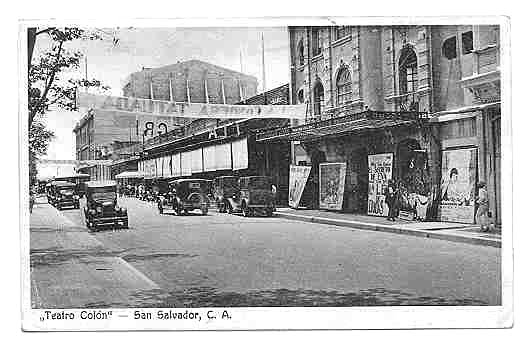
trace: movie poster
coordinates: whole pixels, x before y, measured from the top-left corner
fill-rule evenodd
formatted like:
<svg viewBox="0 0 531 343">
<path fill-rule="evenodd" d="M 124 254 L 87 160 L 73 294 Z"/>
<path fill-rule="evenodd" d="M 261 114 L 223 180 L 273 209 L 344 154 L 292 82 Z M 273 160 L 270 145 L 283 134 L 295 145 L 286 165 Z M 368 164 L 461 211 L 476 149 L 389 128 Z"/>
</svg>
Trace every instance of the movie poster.
<svg viewBox="0 0 531 343">
<path fill-rule="evenodd" d="M 387 205 L 385 202 L 385 192 L 389 182 L 392 178 L 393 162 L 393 153 L 382 153 L 384 154 L 368 155 L 368 174 L 369 178 L 368 189 L 368 214 L 376 216 L 387 216 L 389 210 Z"/>
<path fill-rule="evenodd" d="M 320 209 L 337 210 L 342 210 L 346 170 L 346 163 L 321 163 L 319 166 L 319 199 Z"/>
<path fill-rule="evenodd" d="M 443 221 L 465 223 L 474 223 L 474 216 L 475 204 L 474 200 L 476 180 L 477 162 L 476 148 L 443 151 L 442 158 L 441 188 L 439 208 L 439 219 Z"/>
<path fill-rule="evenodd" d="M 298 208 L 302 194 L 304 190 L 307 181 L 311 170 L 311 166 L 298 166 L 290 165 L 289 186 L 289 206 L 293 208 Z"/>
</svg>

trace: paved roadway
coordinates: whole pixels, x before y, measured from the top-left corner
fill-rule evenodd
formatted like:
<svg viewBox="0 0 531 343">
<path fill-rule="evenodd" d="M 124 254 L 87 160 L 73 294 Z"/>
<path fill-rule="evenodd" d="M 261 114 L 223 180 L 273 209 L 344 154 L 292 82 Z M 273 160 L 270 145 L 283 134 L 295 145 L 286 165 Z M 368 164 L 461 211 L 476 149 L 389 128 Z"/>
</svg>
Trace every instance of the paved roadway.
<svg viewBox="0 0 531 343">
<path fill-rule="evenodd" d="M 59 212 L 45 204 L 39 204 L 33 214 L 46 210 L 55 212 L 54 216 L 47 215 L 49 221 L 62 222 L 56 229 L 69 231 L 70 238 L 78 241 L 77 255 L 62 251 L 60 264 L 52 265 L 40 264 L 58 243 L 48 242 L 48 250 L 38 249 L 44 233 L 32 227 L 31 240 L 33 274 L 32 283 L 42 303 L 49 307 L 88 306 L 138 307 L 231 306 L 357 306 L 380 305 L 495 305 L 501 303 L 501 249 L 395 234 L 349 229 L 326 225 L 263 217 L 249 218 L 210 211 L 207 216 L 192 213 L 188 216 L 176 216 L 171 213 L 160 215 L 154 205 L 134 199 L 123 198 L 119 201 L 128 208 L 130 229 L 86 233 L 81 210 L 64 210 Z M 60 297 L 45 294 L 50 287 L 76 289 L 95 281 L 84 281 L 76 273 L 91 273 L 95 267 L 83 263 L 83 269 L 58 270 L 63 264 L 80 258 L 79 252 L 85 239 L 100 247 L 97 252 L 88 245 L 86 255 L 116 259 L 107 263 L 121 266 L 121 276 L 113 276 L 115 293 L 101 295 L 109 280 L 93 287 L 101 292 L 86 292 L 78 303 L 71 303 Z"/>
</svg>

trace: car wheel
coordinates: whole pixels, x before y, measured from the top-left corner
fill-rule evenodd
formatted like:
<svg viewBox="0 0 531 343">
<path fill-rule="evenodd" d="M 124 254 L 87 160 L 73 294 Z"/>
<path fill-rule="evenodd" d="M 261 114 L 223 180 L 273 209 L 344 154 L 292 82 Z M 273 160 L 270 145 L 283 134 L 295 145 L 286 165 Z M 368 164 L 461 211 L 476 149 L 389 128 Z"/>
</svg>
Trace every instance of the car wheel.
<svg viewBox="0 0 531 343">
<path fill-rule="evenodd" d="M 233 209 L 230 203 L 226 202 L 227 211 L 230 215 L 231 214 L 233 213 Z"/>
<path fill-rule="evenodd" d="M 208 207 L 206 205 L 201 208 L 202 215 L 207 215 L 208 211 Z"/>
<path fill-rule="evenodd" d="M 267 209 L 266 212 L 266 216 L 268 217 L 272 217 L 273 215 L 273 209 Z"/>
<path fill-rule="evenodd" d="M 159 214 L 163 214 L 163 208 L 161 204 L 159 202 L 158 206 Z"/>
<path fill-rule="evenodd" d="M 188 209 L 183 209 L 183 211 L 184 215 L 188 215 L 189 213 Z"/>
</svg>

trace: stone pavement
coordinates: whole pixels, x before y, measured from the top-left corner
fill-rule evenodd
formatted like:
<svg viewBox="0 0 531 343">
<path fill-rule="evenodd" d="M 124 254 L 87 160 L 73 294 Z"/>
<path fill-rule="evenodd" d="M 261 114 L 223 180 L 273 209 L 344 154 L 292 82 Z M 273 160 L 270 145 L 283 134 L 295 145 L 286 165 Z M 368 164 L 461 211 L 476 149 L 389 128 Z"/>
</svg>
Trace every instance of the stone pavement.
<svg viewBox="0 0 531 343">
<path fill-rule="evenodd" d="M 501 229 L 497 228 L 492 232 L 485 233 L 478 230 L 480 226 L 460 223 L 436 222 L 422 222 L 402 220 L 397 218 L 396 221 L 389 221 L 384 217 L 380 217 L 323 210 L 296 209 L 288 208 L 277 208 L 275 215 L 283 218 L 338 226 L 355 229 L 378 231 L 411 235 L 479 245 L 491 246 L 501 248 Z"/>
<path fill-rule="evenodd" d="M 156 284 L 121 258 L 114 252 L 108 250 L 84 227 L 74 224 L 59 211 L 41 199 L 34 206 L 30 219 L 30 257 L 32 308 L 82 308 L 98 307 L 102 304 L 108 304 L 131 303 L 134 293 L 142 290 L 146 291 L 160 288 Z"/>
</svg>

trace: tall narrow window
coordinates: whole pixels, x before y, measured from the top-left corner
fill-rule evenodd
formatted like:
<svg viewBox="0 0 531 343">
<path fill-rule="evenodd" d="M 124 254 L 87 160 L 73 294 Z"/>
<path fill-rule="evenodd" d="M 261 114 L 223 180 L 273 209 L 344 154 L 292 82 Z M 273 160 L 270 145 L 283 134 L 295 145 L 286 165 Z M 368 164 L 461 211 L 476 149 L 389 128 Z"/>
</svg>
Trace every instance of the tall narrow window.
<svg viewBox="0 0 531 343">
<path fill-rule="evenodd" d="M 337 92 L 337 102 L 339 106 L 352 102 L 352 85 L 351 76 L 348 68 L 344 67 L 339 71 L 337 78 L 336 84 Z"/>
<path fill-rule="evenodd" d="M 317 28 L 312 28 L 312 55 L 315 56 L 320 55 L 321 53 L 321 44 L 320 40 L 319 29 Z"/>
<path fill-rule="evenodd" d="M 467 31 L 469 32 L 464 32 L 461 37 L 462 39 L 462 55 L 471 53 L 474 49 L 473 42 L 473 32 L 471 31 Z"/>
<path fill-rule="evenodd" d="M 454 36 L 447 39 L 443 42 L 442 49 L 443 55 L 449 60 L 453 59 L 457 57 L 457 52 L 456 37 Z"/>
<path fill-rule="evenodd" d="M 350 27 L 346 26 L 339 26 L 335 28 L 335 39 L 338 40 L 349 35 L 350 33 Z"/>
<path fill-rule="evenodd" d="M 298 44 L 297 50 L 298 52 L 298 61 L 300 66 L 302 66 L 305 64 L 304 55 L 304 44 L 302 39 L 301 39 Z"/>
<path fill-rule="evenodd" d="M 297 94 L 297 99 L 299 104 L 303 104 L 305 102 L 304 95 L 304 90 L 302 89 L 300 89 Z"/>
<path fill-rule="evenodd" d="M 322 114 L 324 110 L 324 89 L 321 82 L 319 81 L 318 80 L 314 88 L 314 115 L 320 117 Z"/>
<path fill-rule="evenodd" d="M 411 93 L 416 91 L 418 87 L 417 64 L 417 59 L 416 55 L 414 51 L 411 47 L 407 46 L 402 51 L 399 61 L 399 80 L 400 94 L 404 94 Z"/>
</svg>

